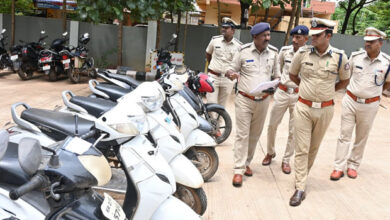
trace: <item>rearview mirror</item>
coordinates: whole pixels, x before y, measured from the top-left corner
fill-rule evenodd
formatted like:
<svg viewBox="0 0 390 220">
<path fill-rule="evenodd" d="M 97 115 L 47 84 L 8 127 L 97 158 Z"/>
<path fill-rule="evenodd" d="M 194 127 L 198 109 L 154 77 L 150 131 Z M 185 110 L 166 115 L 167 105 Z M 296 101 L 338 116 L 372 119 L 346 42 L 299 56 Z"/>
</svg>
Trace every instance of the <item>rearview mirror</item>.
<svg viewBox="0 0 390 220">
<path fill-rule="evenodd" d="M 46 33 L 45 30 L 41 30 L 40 34 L 41 32 L 41 36 L 42 35 Z"/>
<path fill-rule="evenodd" d="M 31 176 L 36 173 L 42 160 L 41 146 L 38 140 L 31 138 L 24 138 L 19 142 L 18 157 L 19 163 L 24 172 Z"/>
<path fill-rule="evenodd" d="M 68 35 L 68 32 L 65 32 L 61 35 L 64 37 Z"/>
<path fill-rule="evenodd" d="M 177 38 L 177 34 L 172 34 L 172 38 L 175 39 Z"/>
<path fill-rule="evenodd" d="M 6 32 L 6 29 L 2 29 L 2 33 L 1 31 L 2 34 Z"/>
</svg>

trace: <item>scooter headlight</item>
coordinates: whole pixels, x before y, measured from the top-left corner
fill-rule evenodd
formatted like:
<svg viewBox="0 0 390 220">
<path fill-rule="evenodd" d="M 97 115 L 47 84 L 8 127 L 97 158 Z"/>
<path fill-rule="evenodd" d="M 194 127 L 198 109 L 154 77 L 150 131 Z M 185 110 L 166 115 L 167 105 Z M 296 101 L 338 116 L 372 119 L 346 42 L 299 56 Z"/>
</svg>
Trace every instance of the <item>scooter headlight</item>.
<svg viewBox="0 0 390 220">
<path fill-rule="evenodd" d="M 146 117 L 142 116 L 137 116 L 139 117 L 131 117 L 127 123 L 124 123 L 112 124 L 109 126 L 118 132 L 121 133 L 128 135 L 134 136 L 145 133 L 146 127 L 147 120 L 146 122 Z"/>
<path fill-rule="evenodd" d="M 146 111 L 155 111 L 162 107 L 163 103 L 165 98 L 161 91 L 159 93 L 154 96 L 141 96 L 142 104 L 145 108 L 143 109 Z"/>
</svg>

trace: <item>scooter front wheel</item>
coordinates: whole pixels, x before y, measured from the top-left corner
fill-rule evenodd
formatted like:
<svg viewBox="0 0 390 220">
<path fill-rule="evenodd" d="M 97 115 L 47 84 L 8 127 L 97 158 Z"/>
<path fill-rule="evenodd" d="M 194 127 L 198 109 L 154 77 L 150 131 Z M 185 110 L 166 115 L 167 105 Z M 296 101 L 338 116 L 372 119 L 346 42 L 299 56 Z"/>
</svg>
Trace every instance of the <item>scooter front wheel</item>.
<svg viewBox="0 0 390 220">
<path fill-rule="evenodd" d="M 80 71 L 77 69 L 70 68 L 66 70 L 69 80 L 73 83 L 79 83 L 80 81 Z"/>
<path fill-rule="evenodd" d="M 194 210 L 197 214 L 202 215 L 203 215 L 207 208 L 207 198 L 203 188 L 196 189 L 185 186 L 177 183 L 177 188 L 175 193 L 174 196 L 179 199 L 185 203 Z"/>
<path fill-rule="evenodd" d="M 217 144 L 221 144 L 222 143 L 230 136 L 232 129 L 232 121 L 230 117 L 230 116 L 226 110 L 218 108 L 212 108 L 212 107 L 207 109 L 207 113 L 209 116 L 209 121 L 213 127 L 213 134 L 211 134 L 215 137 Z"/>
<path fill-rule="evenodd" d="M 22 80 L 27 80 L 31 79 L 33 75 L 33 71 L 29 70 L 25 70 L 25 71 L 21 68 L 19 68 L 17 72 L 19 76 Z"/>
<path fill-rule="evenodd" d="M 193 149 L 189 149 L 185 154 L 197 168 L 201 174 L 205 182 L 206 181 L 207 181 L 214 176 L 218 168 L 219 164 L 219 160 L 218 155 L 215 149 L 215 147 L 194 147 Z"/>
</svg>

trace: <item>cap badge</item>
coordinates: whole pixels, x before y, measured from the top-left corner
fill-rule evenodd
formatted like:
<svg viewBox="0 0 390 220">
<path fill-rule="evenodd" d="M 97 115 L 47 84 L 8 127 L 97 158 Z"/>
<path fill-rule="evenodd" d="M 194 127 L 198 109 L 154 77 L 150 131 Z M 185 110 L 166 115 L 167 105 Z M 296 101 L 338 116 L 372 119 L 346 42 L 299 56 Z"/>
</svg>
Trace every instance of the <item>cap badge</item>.
<svg viewBox="0 0 390 220">
<path fill-rule="evenodd" d="M 301 29 L 298 29 L 297 33 L 300 34 L 302 33 Z"/>
<path fill-rule="evenodd" d="M 316 20 L 312 20 L 311 25 L 313 27 L 317 27 L 317 23 Z"/>
</svg>

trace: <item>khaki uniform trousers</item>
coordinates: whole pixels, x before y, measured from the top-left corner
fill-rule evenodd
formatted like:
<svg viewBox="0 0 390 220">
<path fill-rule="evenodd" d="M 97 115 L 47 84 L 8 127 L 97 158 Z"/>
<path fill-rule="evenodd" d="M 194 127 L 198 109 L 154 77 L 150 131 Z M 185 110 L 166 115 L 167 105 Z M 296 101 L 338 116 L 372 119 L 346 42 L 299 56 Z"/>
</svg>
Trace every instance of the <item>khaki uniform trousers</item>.
<svg viewBox="0 0 390 220">
<path fill-rule="evenodd" d="M 335 169 L 342 171 L 345 169 L 346 162 L 348 168 L 351 168 L 357 170 L 362 160 L 363 155 L 366 143 L 376 115 L 379 107 L 379 101 L 368 104 L 363 104 L 355 102 L 349 95 L 344 95 L 342 102 L 342 107 L 341 124 L 340 135 L 338 139 L 336 154 L 335 165 Z M 355 131 L 356 135 L 355 140 L 349 157 L 348 159 L 348 155 L 350 148 L 352 135 L 355 125 L 356 127 Z"/>
<path fill-rule="evenodd" d="M 236 134 L 236 138 L 233 150 L 234 152 L 234 174 L 239 174 L 243 175 L 246 166 L 249 166 L 254 156 L 255 150 L 259 139 L 262 132 L 263 126 L 265 121 L 270 100 L 270 96 L 261 101 L 254 101 L 248 98 L 238 94 L 235 100 Z"/>
<path fill-rule="evenodd" d="M 209 74 L 214 80 L 213 87 L 214 85 L 214 92 L 212 93 L 207 93 L 206 97 L 208 103 L 216 103 L 225 106 L 226 103 L 228 98 L 231 93 L 234 86 L 235 81 L 232 81 L 226 77 L 222 76 L 217 76 L 213 74 Z"/>
<path fill-rule="evenodd" d="M 318 109 L 310 107 L 298 101 L 295 108 L 294 113 L 294 131 L 296 144 L 295 147 L 295 186 L 297 190 L 305 190 L 307 177 L 310 170 L 313 164 L 320 145 L 324 136 L 333 116 L 334 111 L 334 107 L 330 106 Z"/>
<path fill-rule="evenodd" d="M 289 163 L 291 156 L 293 156 L 295 147 L 294 140 L 293 129 L 294 117 L 293 113 L 295 105 L 298 99 L 298 94 L 296 93 L 290 94 L 278 88 L 274 95 L 274 102 L 270 114 L 270 118 L 268 127 L 267 148 L 267 153 L 272 156 L 275 152 L 275 141 L 276 137 L 277 129 L 287 109 L 289 110 L 289 128 L 288 139 L 283 160 L 284 163 Z"/>
</svg>

